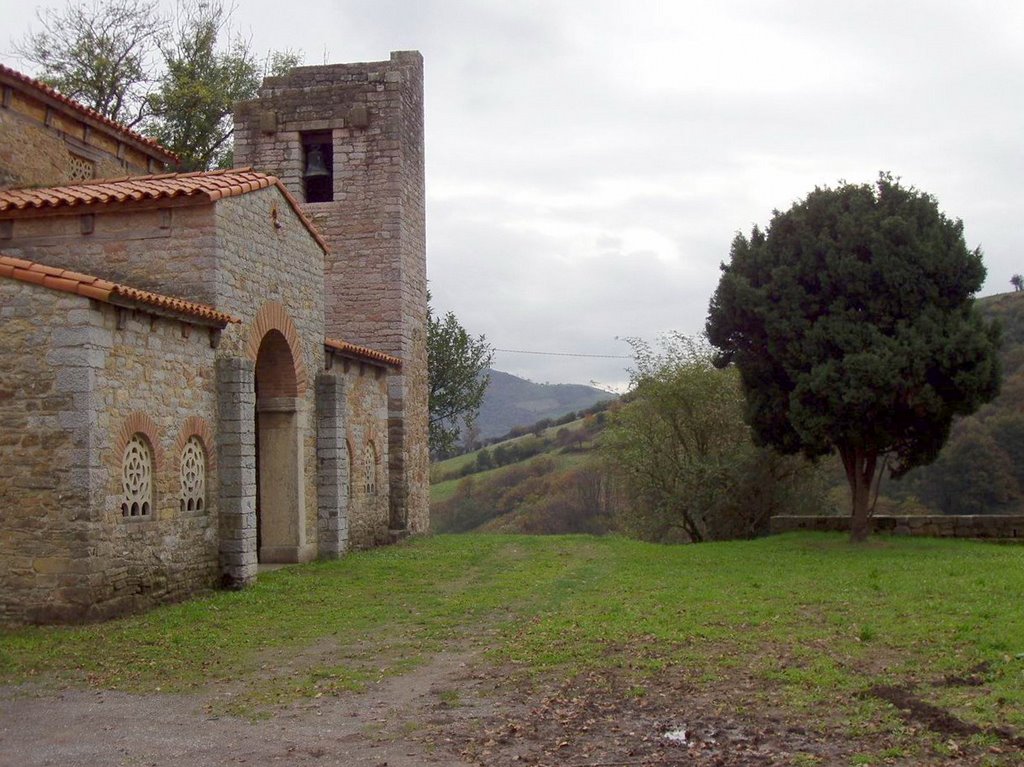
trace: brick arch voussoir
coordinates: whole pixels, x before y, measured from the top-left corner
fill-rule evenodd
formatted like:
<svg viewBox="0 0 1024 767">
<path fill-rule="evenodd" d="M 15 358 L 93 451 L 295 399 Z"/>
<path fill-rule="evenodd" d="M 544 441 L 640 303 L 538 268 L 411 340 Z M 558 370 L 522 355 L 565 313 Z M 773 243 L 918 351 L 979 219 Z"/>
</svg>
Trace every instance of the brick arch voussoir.
<svg viewBox="0 0 1024 767">
<path fill-rule="evenodd" d="M 207 469 L 213 469 L 216 465 L 216 454 L 213 430 L 209 422 L 204 418 L 197 416 L 189 416 L 181 426 L 174 448 L 175 471 L 181 471 L 181 459 L 188 440 L 193 436 L 198 437 L 202 444 L 205 454 Z"/>
<path fill-rule="evenodd" d="M 346 452 L 346 462 L 348 471 L 347 486 L 347 494 L 350 498 L 355 493 L 357 464 L 356 463 L 356 454 L 353 447 L 353 441 L 350 433 L 345 436 L 344 440 Z"/>
<path fill-rule="evenodd" d="M 366 441 L 365 439 L 364 450 L 368 448 L 372 449 L 375 465 L 379 466 L 381 463 L 381 455 L 380 444 L 375 429 L 368 430 Z"/>
<path fill-rule="evenodd" d="M 245 346 L 245 355 L 252 362 L 256 362 L 261 344 L 267 333 L 273 330 L 280 332 L 288 344 L 292 357 L 298 397 L 305 396 L 308 385 L 301 338 L 294 322 L 283 305 L 275 302 L 267 302 L 258 311 L 250 326 Z"/>
<path fill-rule="evenodd" d="M 350 431 L 346 436 L 345 440 L 348 452 L 354 461 L 357 457 L 360 461 L 365 454 L 366 448 L 372 445 L 375 457 L 375 463 L 380 463 L 380 440 L 378 439 L 377 428 L 371 424 L 365 427 L 362 433 L 362 440 L 356 440 Z M 354 449 L 358 446 L 358 452 Z"/>
<path fill-rule="evenodd" d="M 153 452 L 153 469 L 154 475 L 162 469 L 164 454 L 159 438 L 159 428 L 155 420 L 147 414 L 137 410 L 126 417 L 120 429 L 115 443 L 116 455 L 122 456 L 126 447 L 135 434 L 142 434 L 148 442 Z"/>
</svg>

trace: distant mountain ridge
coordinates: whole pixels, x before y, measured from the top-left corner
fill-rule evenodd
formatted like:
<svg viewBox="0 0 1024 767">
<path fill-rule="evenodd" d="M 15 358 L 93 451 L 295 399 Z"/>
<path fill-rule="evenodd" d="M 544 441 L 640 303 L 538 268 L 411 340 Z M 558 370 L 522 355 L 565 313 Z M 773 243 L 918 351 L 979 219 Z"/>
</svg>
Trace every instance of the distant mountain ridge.
<svg viewBox="0 0 1024 767">
<path fill-rule="evenodd" d="M 476 422 L 481 440 L 505 435 L 515 426 L 525 426 L 547 418 L 556 418 L 569 412 L 584 409 L 598 402 L 615 398 L 614 394 L 590 386 L 574 384 L 539 384 L 498 370 L 489 370 L 490 381 Z"/>
</svg>

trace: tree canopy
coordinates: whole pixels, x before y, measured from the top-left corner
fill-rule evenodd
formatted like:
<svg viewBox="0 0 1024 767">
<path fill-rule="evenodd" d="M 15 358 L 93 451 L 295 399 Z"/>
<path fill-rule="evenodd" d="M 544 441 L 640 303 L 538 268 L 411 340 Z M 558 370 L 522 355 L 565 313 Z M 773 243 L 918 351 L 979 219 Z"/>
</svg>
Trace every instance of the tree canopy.
<svg viewBox="0 0 1024 767">
<path fill-rule="evenodd" d="M 230 147 L 229 140 L 233 131 L 231 118 L 234 102 L 253 97 L 260 83 L 261 69 L 249 46 L 237 38 L 231 41 L 226 50 L 218 50 L 218 41 L 228 22 L 228 15 L 220 2 L 184 5 L 180 9 L 181 13 L 174 36 L 160 45 L 166 69 L 150 99 L 152 117 L 145 127 L 150 135 L 181 158 L 180 170 L 202 170 L 219 164 Z"/>
<path fill-rule="evenodd" d="M 477 415 L 489 380 L 486 371 L 492 362 L 493 353 L 484 336 L 472 337 L 462 326 L 452 311 L 439 318 L 428 308 L 429 429 L 430 451 L 436 455 L 450 453 L 463 428 L 471 426 Z"/>
<path fill-rule="evenodd" d="M 159 4 L 150 0 L 95 0 L 90 5 L 70 4 L 62 11 L 50 10 L 38 14 L 45 31 L 27 34 L 16 50 L 40 69 L 39 78 L 109 118 L 137 128 L 180 156 L 179 170 L 202 170 L 230 165 L 233 127 L 231 117 L 235 102 L 254 97 L 264 74 L 280 75 L 300 63 L 302 55 L 293 51 L 273 51 L 261 63 L 247 40 L 233 33 L 230 22 L 233 9 L 221 0 L 179 0 L 176 5 L 176 23 L 170 24 L 159 12 Z"/>
<path fill-rule="evenodd" d="M 159 4 L 154 0 L 94 0 L 90 4 L 69 2 L 63 10 L 51 9 L 37 10 L 37 18 L 43 29 L 39 32 L 29 32 L 14 48 L 19 55 L 40 69 L 39 78 L 65 95 L 78 101 L 105 116 L 131 127 L 143 120 L 148 113 L 147 96 L 153 84 L 157 67 L 156 44 L 166 29 L 166 22 L 158 12 Z"/>
<path fill-rule="evenodd" d="M 953 417 L 969 413 L 996 394 L 999 385 L 998 330 L 974 312 L 973 299 L 985 276 L 981 252 L 965 247 L 962 222 L 945 217 L 934 198 L 882 173 L 876 184 L 818 188 L 785 212 L 776 211 L 766 231 L 754 228 L 749 238 L 737 234 L 710 307 L 706 333 L 718 350 L 717 365 L 735 364 L 740 373 L 747 404 L 746 415 L 758 441 L 789 453 L 801 451 L 812 458 L 838 450 L 851 488 L 853 539 L 862 540 L 869 532 L 868 501 L 872 486 L 886 464 L 895 477 L 934 459 L 948 436 Z"/>
<path fill-rule="evenodd" d="M 748 538 L 765 531 L 771 515 L 793 500 L 794 480 L 798 479 L 806 497 L 810 478 L 804 462 L 752 445 L 749 428 L 743 419 L 743 396 L 735 369 L 716 370 L 706 341 L 672 333 L 662 337 L 659 351 L 639 339 L 630 339 L 636 359 L 625 404 L 615 412 L 600 444 L 609 470 L 625 489 L 624 502 L 619 518 L 624 530 L 648 541 L 693 542 L 731 538 Z"/>
</svg>

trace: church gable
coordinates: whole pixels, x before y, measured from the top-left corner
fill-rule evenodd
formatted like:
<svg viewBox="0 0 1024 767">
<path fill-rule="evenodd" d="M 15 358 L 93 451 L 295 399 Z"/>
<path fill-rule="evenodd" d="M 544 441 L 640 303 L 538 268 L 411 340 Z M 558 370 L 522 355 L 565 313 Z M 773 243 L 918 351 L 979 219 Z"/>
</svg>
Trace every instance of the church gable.
<svg viewBox="0 0 1024 767">
<path fill-rule="evenodd" d="M 0 64 L 0 159 L 0 187 L 60 184 L 127 173 L 151 173 L 161 171 L 178 160 L 177 156 L 154 141 L 72 100 L 42 82 Z"/>
<path fill-rule="evenodd" d="M 77 268 L 110 279 L 158 292 L 183 296 L 232 311 L 241 312 L 277 286 L 291 282 L 296 275 L 288 273 L 292 266 L 299 265 L 298 276 L 316 283 L 306 288 L 322 293 L 323 243 L 319 234 L 275 177 L 247 169 L 162 175 L 107 180 L 58 187 L 0 190 L 0 247 L 8 253 L 53 266 Z"/>
</svg>

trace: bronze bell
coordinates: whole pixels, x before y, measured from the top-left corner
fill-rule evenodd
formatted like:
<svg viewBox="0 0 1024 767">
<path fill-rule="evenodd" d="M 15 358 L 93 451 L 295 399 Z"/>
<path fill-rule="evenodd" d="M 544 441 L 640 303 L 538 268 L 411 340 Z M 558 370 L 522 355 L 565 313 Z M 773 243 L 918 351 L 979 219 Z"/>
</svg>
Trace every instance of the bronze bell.
<svg viewBox="0 0 1024 767">
<path fill-rule="evenodd" d="M 327 168 L 319 145 L 312 145 L 307 149 L 306 162 L 306 168 L 302 178 L 308 179 L 331 176 Z"/>
</svg>

